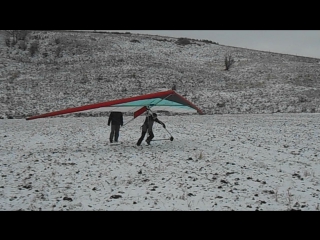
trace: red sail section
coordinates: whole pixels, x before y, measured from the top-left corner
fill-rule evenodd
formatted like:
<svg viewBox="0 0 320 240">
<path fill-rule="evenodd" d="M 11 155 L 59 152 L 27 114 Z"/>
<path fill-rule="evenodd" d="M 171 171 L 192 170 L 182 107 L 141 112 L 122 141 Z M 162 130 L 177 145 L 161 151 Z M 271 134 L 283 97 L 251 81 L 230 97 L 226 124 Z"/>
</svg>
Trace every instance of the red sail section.
<svg viewBox="0 0 320 240">
<path fill-rule="evenodd" d="M 184 105 L 186 105 L 191 107 L 197 111 L 198 113 L 198 114 L 202 115 L 204 114 L 201 109 L 200 109 L 195 105 L 185 98 L 177 93 L 173 91 L 174 95 L 173 93 L 172 96 L 168 96 L 170 97 L 166 100 L 168 100 L 180 103 Z"/>
<path fill-rule="evenodd" d="M 134 113 L 134 118 L 138 117 L 140 115 L 146 111 L 147 109 L 147 107 L 145 106 L 135 112 Z"/>
</svg>

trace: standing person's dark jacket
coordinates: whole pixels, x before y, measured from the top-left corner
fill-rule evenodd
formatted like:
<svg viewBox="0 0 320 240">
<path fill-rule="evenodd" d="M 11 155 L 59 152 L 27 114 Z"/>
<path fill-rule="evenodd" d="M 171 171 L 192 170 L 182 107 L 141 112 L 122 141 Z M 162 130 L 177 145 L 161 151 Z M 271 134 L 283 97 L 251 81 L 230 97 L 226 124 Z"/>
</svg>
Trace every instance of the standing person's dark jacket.
<svg viewBox="0 0 320 240">
<path fill-rule="evenodd" d="M 108 122 L 108 126 L 110 126 L 110 124 L 113 125 L 119 125 L 123 126 L 123 113 L 121 112 L 111 112 L 109 116 Z"/>
</svg>

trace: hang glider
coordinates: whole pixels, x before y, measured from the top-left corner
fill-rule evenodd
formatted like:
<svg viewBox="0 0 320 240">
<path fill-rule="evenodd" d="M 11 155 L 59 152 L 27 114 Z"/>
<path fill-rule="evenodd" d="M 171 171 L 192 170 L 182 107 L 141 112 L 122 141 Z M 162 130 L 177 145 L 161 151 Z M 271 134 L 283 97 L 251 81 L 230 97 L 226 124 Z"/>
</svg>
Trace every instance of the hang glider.
<svg viewBox="0 0 320 240">
<path fill-rule="evenodd" d="M 66 114 L 78 112 L 94 111 L 95 110 L 111 112 L 112 111 L 116 111 L 129 113 L 133 113 L 134 119 L 148 110 L 157 111 L 163 111 L 179 113 L 193 113 L 204 114 L 198 107 L 182 96 L 177 93 L 173 90 L 168 90 L 166 91 L 158 92 L 137 96 L 98 103 L 80 106 L 79 107 L 69 108 L 57 111 L 45 113 L 40 115 L 32 116 L 25 119 L 30 120 L 49 117 Z"/>
</svg>

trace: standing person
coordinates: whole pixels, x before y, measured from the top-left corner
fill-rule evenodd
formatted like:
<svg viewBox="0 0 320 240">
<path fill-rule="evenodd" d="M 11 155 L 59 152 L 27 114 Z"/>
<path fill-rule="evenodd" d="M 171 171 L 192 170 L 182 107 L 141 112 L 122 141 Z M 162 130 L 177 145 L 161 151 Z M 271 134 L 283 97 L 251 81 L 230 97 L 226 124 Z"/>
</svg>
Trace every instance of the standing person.
<svg viewBox="0 0 320 240">
<path fill-rule="evenodd" d="M 110 136 L 109 141 L 110 139 L 110 143 L 114 143 L 113 142 L 114 139 L 114 142 L 118 142 L 120 127 L 121 126 L 123 126 L 123 113 L 121 112 L 111 112 L 108 119 L 108 125 L 109 127 L 111 123 L 111 129 Z"/>
<path fill-rule="evenodd" d="M 154 137 L 153 130 L 152 131 L 153 125 L 153 123 L 156 122 L 160 124 L 165 128 L 166 128 L 165 124 L 157 118 L 157 114 L 155 113 L 149 114 L 151 113 L 147 113 L 146 119 L 145 120 L 141 128 L 142 128 L 141 136 L 138 141 L 137 144 L 137 146 L 140 146 L 147 132 L 148 132 L 149 135 L 146 140 L 146 141 L 149 146 L 151 141 Z"/>
</svg>

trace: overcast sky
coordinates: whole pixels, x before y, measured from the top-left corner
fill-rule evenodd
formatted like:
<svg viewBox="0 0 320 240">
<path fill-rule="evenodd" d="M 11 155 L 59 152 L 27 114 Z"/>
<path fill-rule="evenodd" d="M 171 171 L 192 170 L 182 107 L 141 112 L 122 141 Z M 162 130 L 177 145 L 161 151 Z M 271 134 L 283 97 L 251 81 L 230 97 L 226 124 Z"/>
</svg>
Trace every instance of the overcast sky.
<svg viewBox="0 0 320 240">
<path fill-rule="evenodd" d="M 237 47 L 241 47 L 258 50 L 289 54 L 309 57 L 320 58 L 320 30 L 104 30 L 107 31 L 113 31 L 137 33 L 176 37 L 184 37 L 202 40 L 210 40 L 219 43 L 220 45 L 224 45 Z"/>
</svg>

